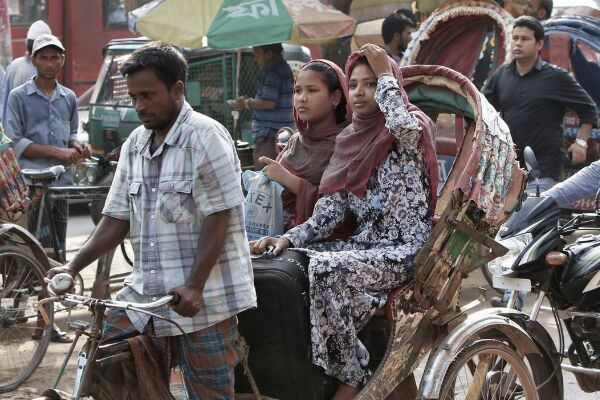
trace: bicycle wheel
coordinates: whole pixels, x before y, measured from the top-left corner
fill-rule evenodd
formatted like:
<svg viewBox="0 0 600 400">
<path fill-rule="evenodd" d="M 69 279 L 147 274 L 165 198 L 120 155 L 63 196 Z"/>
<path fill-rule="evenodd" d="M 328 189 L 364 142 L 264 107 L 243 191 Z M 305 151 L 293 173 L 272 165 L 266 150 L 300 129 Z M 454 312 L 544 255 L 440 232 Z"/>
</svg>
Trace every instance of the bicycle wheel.
<svg viewBox="0 0 600 400">
<path fill-rule="evenodd" d="M 130 243 L 128 238 L 121 242 L 120 247 L 122 254 L 125 260 L 129 266 L 133 267 L 133 250 Z"/>
<path fill-rule="evenodd" d="M 82 277 L 79 273 L 75 276 L 74 280 L 74 284 L 73 288 L 71 292 L 74 294 L 79 295 L 83 295 L 84 289 L 85 289 L 84 284 L 83 278 Z"/>
<path fill-rule="evenodd" d="M 519 399 L 538 400 L 539 398 L 535 383 L 530 371 L 530 367 L 525 362 L 523 358 L 513 348 L 502 342 L 491 339 L 484 339 L 475 342 L 462 350 L 456 357 L 451 364 L 444 379 L 440 392 L 440 398 L 445 400 L 476 399 L 496 400 L 505 399 L 515 400 Z M 476 366 L 473 371 L 473 362 Z"/>
<path fill-rule="evenodd" d="M 0 393 L 15 389 L 32 374 L 42 360 L 48 346 L 51 336 L 53 317 L 53 304 L 48 304 L 46 308 L 51 320 L 50 324 L 45 328 L 37 307 L 37 301 L 48 296 L 44 280 L 45 272 L 43 267 L 34 257 L 18 247 L 6 246 L 0 248 L 0 366 Z"/>
</svg>

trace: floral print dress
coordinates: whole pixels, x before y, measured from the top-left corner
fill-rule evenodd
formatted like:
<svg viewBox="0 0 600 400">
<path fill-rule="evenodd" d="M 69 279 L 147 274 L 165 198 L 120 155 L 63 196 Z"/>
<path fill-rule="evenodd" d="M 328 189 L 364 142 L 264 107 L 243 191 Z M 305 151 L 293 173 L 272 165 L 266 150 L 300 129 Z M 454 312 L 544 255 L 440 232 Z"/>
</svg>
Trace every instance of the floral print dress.
<svg viewBox="0 0 600 400">
<path fill-rule="evenodd" d="M 368 352 L 356 336 L 377 309 L 385 305 L 389 291 L 399 286 L 413 276 L 413 259 L 429 236 L 431 229 L 429 206 L 430 200 L 429 184 L 421 146 L 421 128 L 417 120 L 409 114 L 403 102 L 397 81 L 390 76 L 385 75 L 379 78 L 375 98 L 386 117 L 386 126 L 397 138 L 396 144 L 373 172 L 367 184 L 365 195 L 362 199 L 345 190 L 326 195 L 317 202 L 312 217 L 283 235 L 298 249 L 307 253 L 311 259 L 308 267 L 310 303 L 310 315 L 313 363 L 325 369 L 326 373 L 353 387 L 362 387 L 372 375 L 367 368 Z M 348 239 L 317 243 L 328 236 L 341 224 L 348 213 L 353 214 L 357 222 L 357 228 L 353 236 Z"/>
</svg>

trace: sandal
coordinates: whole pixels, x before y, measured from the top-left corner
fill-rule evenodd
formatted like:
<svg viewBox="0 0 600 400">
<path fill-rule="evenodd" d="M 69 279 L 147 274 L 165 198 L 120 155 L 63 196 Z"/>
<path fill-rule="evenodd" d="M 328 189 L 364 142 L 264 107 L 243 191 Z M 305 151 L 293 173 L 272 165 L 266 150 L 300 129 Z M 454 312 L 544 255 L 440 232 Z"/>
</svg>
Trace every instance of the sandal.
<svg viewBox="0 0 600 400">
<path fill-rule="evenodd" d="M 73 340 L 66 332 L 57 330 L 53 330 L 52 333 L 50 341 L 54 343 L 71 343 Z M 32 335 L 32 339 L 35 340 L 40 340 L 41 338 L 41 333 L 36 333 Z"/>
</svg>

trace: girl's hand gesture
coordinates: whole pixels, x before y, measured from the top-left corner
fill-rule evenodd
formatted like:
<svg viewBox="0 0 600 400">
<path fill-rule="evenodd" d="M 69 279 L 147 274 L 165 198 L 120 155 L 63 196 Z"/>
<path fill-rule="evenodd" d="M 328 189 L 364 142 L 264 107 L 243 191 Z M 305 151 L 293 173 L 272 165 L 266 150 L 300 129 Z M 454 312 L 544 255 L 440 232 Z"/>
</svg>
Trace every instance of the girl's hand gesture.
<svg viewBox="0 0 600 400">
<path fill-rule="evenodd" d="M 294 194 L 298 193 L 300 185 L 300 179 L 292 174 L 288 171 L 277 161 L 264 156 L 259 158 L 259 162 L 266 164 L 263 171 L 269 180 L 279 183 Z"/>
<path fill-rule="evenodd" d="M 381 74 L 391 74 L 392 70 L 390 64 L 389 58 L 385 51 L 380 47 L 376 45 L 372 44 L 364 44 L 360 50 L 360 54 L 366 56 L 371 68 L 378 78 Z"/>
<path fill-rule="evenodd" d="M 266 164 L 263 171 L 269 180 L 277 182 L 285 186 L 285 182 L 288 180 L 290 173 L 277 161 L 264 156 L 259 158 L 259 162 Z"/>
</svg>

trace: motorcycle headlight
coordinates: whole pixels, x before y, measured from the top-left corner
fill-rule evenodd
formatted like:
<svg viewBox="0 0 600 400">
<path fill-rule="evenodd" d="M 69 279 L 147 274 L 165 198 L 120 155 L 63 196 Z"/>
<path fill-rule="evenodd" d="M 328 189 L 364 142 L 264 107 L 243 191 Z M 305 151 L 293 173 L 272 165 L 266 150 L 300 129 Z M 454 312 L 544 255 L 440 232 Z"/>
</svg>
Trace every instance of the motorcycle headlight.
<svg viewBox="0 0 600 400">
<path fill-rule="evenodd" d="M 498 243 L 509 249 L 508 252 L 504 255 L 493 260 L 488 263 L 488 269 L 492 274 L 497 275 L 504 273 L 510 270 L 515 261 L 521 252 L 532 242 L 533 238 L 531 233 L 526 233 L 518 235 L 502 240 L 498 240 Z"/>
</svg>

